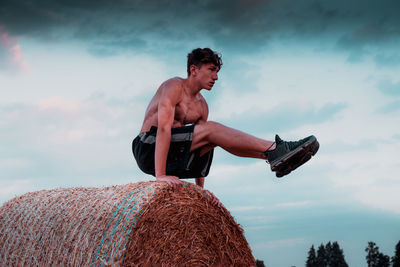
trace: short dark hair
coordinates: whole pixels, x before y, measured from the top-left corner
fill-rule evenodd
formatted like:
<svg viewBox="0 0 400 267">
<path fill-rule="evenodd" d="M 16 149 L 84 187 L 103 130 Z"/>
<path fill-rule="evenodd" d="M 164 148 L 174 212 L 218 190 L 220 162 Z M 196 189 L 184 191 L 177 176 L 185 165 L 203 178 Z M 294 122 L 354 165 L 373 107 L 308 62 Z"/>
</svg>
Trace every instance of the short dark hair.
<svg viewBox="0 0 400 267">
<path fill-rule="evenodd" d="M 201 68 L 202 65 L 206 63 L 212 63 L 218 67 L 220 69 L 223 64 L 222 61 L 220 54 L 214 51 L 209 48 L 199 48 L 192 50 L 192 52 L 188 54 L 187 68 L 188 76 L 190 76 L 190 66 L 193 65 L 198 66 L 196 67 Z"/>
</svg>

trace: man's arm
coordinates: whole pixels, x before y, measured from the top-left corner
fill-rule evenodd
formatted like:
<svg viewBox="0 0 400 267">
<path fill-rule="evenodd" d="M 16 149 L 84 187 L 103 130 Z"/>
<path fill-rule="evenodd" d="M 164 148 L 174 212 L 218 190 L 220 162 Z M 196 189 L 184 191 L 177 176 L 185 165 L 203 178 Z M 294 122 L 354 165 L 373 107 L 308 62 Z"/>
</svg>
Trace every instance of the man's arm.
<svg viewBox="0 0 400 267">
<path fill-rule="evenodd" d="M 167 157 L 170 145 L 171 137 L 171 128 L 173 124 L 174 120 L 175 112 L 175 107 L 180 100 L 181 94 L 181 88 L 178 82 L 173 80 L 169 80 L 163 84 L 161 90 L 162 90 L 160 99 L 158 107 L 158 126 L 156 139 L 155 152 L 155 171 L 156 179 L 162 181 L 167 181 L 171 186 L 176 185 L 181 183 L 178 177 L 166 175 L 166 165 Z"/>
</svg>

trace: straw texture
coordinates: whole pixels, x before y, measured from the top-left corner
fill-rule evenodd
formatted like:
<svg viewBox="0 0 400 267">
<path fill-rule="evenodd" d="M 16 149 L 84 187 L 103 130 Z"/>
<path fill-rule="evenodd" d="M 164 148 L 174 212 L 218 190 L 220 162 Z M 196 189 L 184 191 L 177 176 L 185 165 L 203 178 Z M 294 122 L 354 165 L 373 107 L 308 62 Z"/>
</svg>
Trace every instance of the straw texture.
<svg viewBox="0 0 400 267">
<path fill-rule="evenodd" d="M 166 183 L 154 182 L 141 182 L 126 185 L 101 188 L 72 188 L 36 191 L 14 198 L 0 207 L 0 261 L 2 266 L 255 266 L 255 262 L 242 230 L 225 208 L 211 205 L 211 200 L 207 192 L 186 181 L 180 190 L 172 190 Z"/>
</svg>

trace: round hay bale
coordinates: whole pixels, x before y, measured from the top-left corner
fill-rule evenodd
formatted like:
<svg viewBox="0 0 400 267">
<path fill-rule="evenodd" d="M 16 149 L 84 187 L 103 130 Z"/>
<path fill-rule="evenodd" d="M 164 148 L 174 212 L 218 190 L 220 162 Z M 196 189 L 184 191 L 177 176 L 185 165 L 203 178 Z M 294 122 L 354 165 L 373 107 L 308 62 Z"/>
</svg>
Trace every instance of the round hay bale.
<svg viewBox="0 0 400 267">
<path fill-rule="evenodd" d="M 101 188 L 72 188 L 36 191 L 14 198 L 0 207 L 0 261 L 3 266 L 255 266 L 255 261 L 241 228 L 233 219 L 225 207 L 216 207 L 211 204 L 211 199 L 207 192 L 190 183 L 185 183 L 181 190 L 172 190 L 166 183 L 154 182 L 140 182 L 126 185 Z"/>
</svg>

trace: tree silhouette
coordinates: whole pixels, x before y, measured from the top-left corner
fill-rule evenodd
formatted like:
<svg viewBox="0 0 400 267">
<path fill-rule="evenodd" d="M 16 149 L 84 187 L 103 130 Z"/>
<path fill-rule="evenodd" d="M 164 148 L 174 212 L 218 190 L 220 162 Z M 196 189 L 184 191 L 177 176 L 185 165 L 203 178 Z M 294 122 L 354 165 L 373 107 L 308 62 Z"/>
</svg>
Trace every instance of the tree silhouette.
<svg viewBox="0 0 400 267">
<path fill-rule="evenodd" d="M 373 267 L 377 265 L 378 257 L 379 253 L 379 249 L 374 242 L 368 242 L 368 245 L 366 249 L 365 250 L 367 253 L 366 259 L 367 261 L 368 267 Z"/>
<path fill-rule="evenodd" d="M 306 263 L 306 267 L 349 267 L 345 260 L 343 252 L 338 243 L 336 241 L 332 243 L 328 242 L 325 246 L 321 244 L 318 249 L 317 253 L 315 253 L 314 245 L 313 244 L 308 253 L 308 257 Z"/>
<path fill-rule="evenodd" d="M 389 267 L 390 265 L 390 257 L 387 255 L 383 255 L 385 254 L 380 253 L 378 259 L 378 265 L 376 266 L 383 267 Z"/>
<path fill-rule="evenodd" d="M 330 252 L 328 253 L 330 256 L 328 262 L 328 266 L 333 267 L 348 267 L 348 265 L 345 260 L 344 257 L 343 250 L 342 250 L 337 242 L 332 242 L 334 243 L 330 245 Z"/>
<path fill-rule="evenodd" d="M 263 261 L 262 260 L 258 260 L 257 258 L 256 263 L 256 267 L 265 267 L 265 265 Z"/>
<path fill-rule="evenodd" d="M 330 264 L 332 261 L 333 253 L 332 249 L 332 245 L 330 241 L 325 245 L 325 252 L 326 266 L 330 266 Z"/>
<path fill-rule="evenodd" d="M 317 253 L 316 262 L 318 267 L 327 267 L 327 260 L 325 248 L 323 244 L 321 244 L 318 249 Z"/>
<path fill-rule="evenodd" d="M 306 261 L 306 267 L 318 267 L 316 257 L 314 246 L 313 244 L 308 253 L 307 263 Z"/>
<path fill-rule="evenodd" d="M 373 242 L 368 242 L 368 246 L 365 250 L 367 253 L 366 259 L 367 261 L 368 267 L 389 267 L 390 265 L 390 257 L 379 252 L 379 247 Z"/>
<path fill-rule="evenodd" d="M 395 249 L 395 254 L 392 258 L 392 266 L 395 267 L 400 267 L 400 241 L 399 241 L 396 246 Z"/>
</svg>

